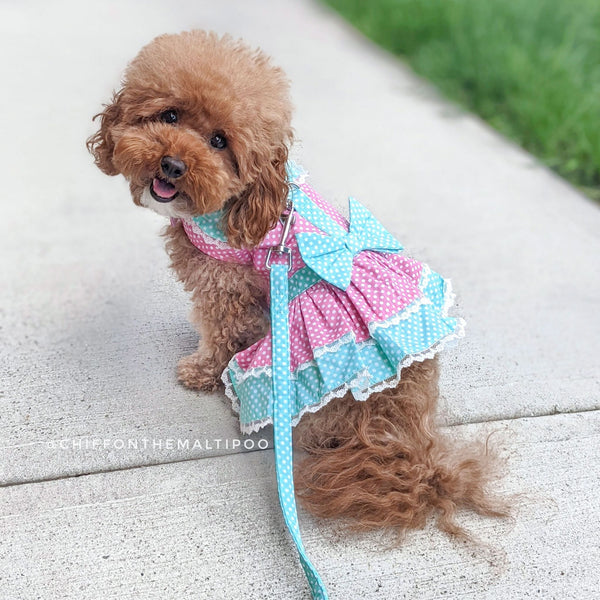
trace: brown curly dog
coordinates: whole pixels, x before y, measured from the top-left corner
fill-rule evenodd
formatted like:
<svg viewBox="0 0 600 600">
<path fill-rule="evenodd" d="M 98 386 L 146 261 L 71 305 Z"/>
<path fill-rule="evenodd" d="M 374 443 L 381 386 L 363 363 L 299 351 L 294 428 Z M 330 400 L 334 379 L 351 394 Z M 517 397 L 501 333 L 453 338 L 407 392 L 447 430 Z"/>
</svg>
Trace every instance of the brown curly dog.
<svg viewBox="0 0 600 600">
<path fill-rule="evenodd" d="M 162 35 L 143 48 L 126 70 L 123 85 L 100 115 L 100 130 L 87 141 L 97 166 L 108 175 L 122 174 L 128 181 L 134 202 L 167 217 L 184 218 L 224 209 L 223 228 L 231 248 L 255 247 L 273 227 L 284 210 L 288 189 L 286 163 L 292 138 L 289 86 L 284 73 L 263 54 L 229 38 L 198 30 L 175 35 Z M 297 494 L 312 513 L 325 517 L 347 517 L 357 527 L 368 528 L 388 526 L 399 531 L 423 526 L 428 516 L 437 512 L 439 527 L 455 535 L 463 532 L 453 519 L 458 507 L 467 507 L 485 515 L 503 515 L 505 507 L 486 493 L 488 458 L 481 446 L 452 444 L 435 426 L 438 372 L 437 361 L 430 359 L 407 366 L 398 387 L 377 393 L 364 403 L 347 396 L 331 401 L 317 413 L 305 415 L 295 430 L 295 445 L 307 453 L 297 470 Z M 203 254 L 190 241 L 179 221 L 173 220 L 164 233 L 173 268 L 193 300 L 192 322 L 201 335 L 199 350 L 179 361 L 178 374 L 182 384 L 194 389 L 213 391 L 221 385 L 220 375 L 233 355 L 263 337 L 269 329 L 265 283 L 250 266 L 223 262 Z"/>
</svg>

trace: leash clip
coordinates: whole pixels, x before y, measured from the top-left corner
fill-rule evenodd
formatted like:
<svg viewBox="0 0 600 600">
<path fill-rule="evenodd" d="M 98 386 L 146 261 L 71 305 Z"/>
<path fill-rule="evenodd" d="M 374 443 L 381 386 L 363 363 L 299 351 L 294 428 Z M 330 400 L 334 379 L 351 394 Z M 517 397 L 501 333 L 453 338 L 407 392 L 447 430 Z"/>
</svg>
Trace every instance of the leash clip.
<svg viewBox="0 0 600 600">
<path fill-rule="evenodd" d="M 287 257 L 288 267 L 288 272 L 292 269 L 292 259 L 291 248 L 286 244 L 290 229 L 294 222 L 295 221 L 293 200 L 288 200 L 286 208 L 287 214 L 282 218 L 283 228 L 281 238 L 279 244 L 269 248 L 265 264 L 266 270 L 271 270 L 272 264 L 272 257 L 273 251 L 279 255 L 284 255 Z"/>
</svg>

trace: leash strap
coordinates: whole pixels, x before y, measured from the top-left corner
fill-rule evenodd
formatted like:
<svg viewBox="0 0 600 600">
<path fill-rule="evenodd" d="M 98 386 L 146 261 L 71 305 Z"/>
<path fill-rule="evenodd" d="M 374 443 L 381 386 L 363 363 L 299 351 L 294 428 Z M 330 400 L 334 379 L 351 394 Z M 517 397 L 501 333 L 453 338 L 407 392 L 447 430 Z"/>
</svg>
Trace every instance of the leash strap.
<svg viewBox="0 0 600 600">
<path fill-rule="evenodd" d="M 291 412 L 290 360 L 288 274 L 291 264 L 291 256 L 285 244 L 293 213 L 293 206 L 288 214 L 280 244 L 272 249 L 280 256 L 287 255 L 288 264 L 274 263 L 270 251 L 267 260 L 267 266 L 270 270 L 272 361 L 272 376 L 274 403 L 273 412 L 274 434 L 275 464 L 279 499 L 285 523 L 296 546 L 300 561 L 310 587 L 313 600 L 327 600 L 328 596 L 324 584 L 315 568 L 307 557 L 300 535 L 294 489 Z"/>
</svg>

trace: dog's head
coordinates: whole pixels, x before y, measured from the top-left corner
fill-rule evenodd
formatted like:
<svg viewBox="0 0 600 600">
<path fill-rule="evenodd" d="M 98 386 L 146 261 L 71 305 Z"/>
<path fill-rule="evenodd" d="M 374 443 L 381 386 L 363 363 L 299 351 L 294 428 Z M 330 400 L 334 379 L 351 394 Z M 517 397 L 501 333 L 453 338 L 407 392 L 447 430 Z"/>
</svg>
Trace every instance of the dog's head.
<svg viewBox="0 0 600 600">
<path fill-rule="evenodd" d="M 256 245 L 275 224 L 283 208 L 288 191 L 285 168 L 292 135 L 289 84 L 282 70 L 273 66 L 264 54 L 230 38 L 197 30 L 174 35 L 162 35 L 143 48 L 126 70 L 122 88 L 100 115 L 100 130 L 88 140 L 88 147 L 100 169 L 110 175 L 123 174 L 128 181 L 134 202 L 169 217 L 186 217 L 208 213 L 224 208 L 224 229 L 230 243 L 235 247 Z"/>
</svg>

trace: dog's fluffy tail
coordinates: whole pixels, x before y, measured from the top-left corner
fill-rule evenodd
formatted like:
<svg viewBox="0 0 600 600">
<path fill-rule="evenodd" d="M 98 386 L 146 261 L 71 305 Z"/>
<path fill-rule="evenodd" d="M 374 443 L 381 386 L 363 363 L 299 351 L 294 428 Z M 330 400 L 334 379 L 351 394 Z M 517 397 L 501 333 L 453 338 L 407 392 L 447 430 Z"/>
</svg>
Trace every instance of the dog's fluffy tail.
<svg viewBox="0 0 600 600">
<path fill-rule="evenodd" d="M 437 398 L 437 364 L 434 359 L 414 364 L 405 371 L 398 387 L 381 392 L 364 403 L 348 398 L 336 399 L 296 427 L 295 443 L 308 454 L 296 469 L 297 492 L 301 503 L 316 516 L 349 518 L 351 526 L 360 529 L 389 527 L 401 532 L 411 528 L 422 528 L 430 515 L 435 514 L 440 528 L 453 535 L 469 537 L 454 519 L 458 508 L 465 507 L 487 516 L 507 516 L 507 506 L 503 501 L 488 495 L 487 484 L 492 474 L 491 459 L 484 444 L 458 446 L 434 427 L 433 421 Z"/>
</svg>

